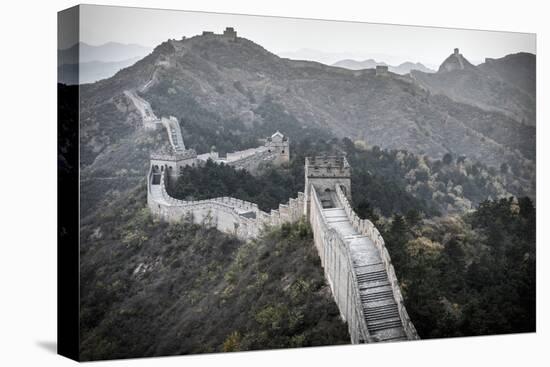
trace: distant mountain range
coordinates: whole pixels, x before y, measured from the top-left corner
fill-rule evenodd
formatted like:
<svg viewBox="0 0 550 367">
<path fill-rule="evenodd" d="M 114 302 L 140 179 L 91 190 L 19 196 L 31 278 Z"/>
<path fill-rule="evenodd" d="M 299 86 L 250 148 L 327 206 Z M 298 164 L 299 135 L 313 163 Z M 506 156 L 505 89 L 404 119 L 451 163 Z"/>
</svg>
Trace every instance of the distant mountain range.
<svg viewBox="0 0 550 367">
<path fill-rule="evenodd" d="M 78 64 L 64 64 L 58 67 L 58 75 L 64 75 L 58 81 L 68 85 L 90 83 L 113 76 L 117 72 L 124 68 L 130 66 L 140 59 L 142 57 L 135 57 L 130 59 L 113 62 L 91 61 Z M 80 67 L 79 79 L 77 78 L 78 66 Z"/>
<path fill-rule="evenodd" d="M 97 46 L 90 45 L 82 42 L 67 49 L 58 50 L 58 82 L 66 84 L 75 84 L 79 82 L 77 71 L 80 64 L 80 84 L 93 82 L 110 77 L 120 70 L 131 65 L 151 52 L 151 48 L 146 47 L 135 44 L 124 44 L 112 42 Z"/>
<path fill-rule="evenodd" d="M 379 65 L 388 66 L 389 71 L 398 74 L 403 75 L 407 74 L 411 72 L 411 70 L 416 70 L 428 73 L 432 73 L 436 71 L 427 67 L 420 63 L 406 62 L 402 63 L 397 66 L 388 65 L 384 62 L 378 62 L 373 59 L 368 59 L 363 61 L 359 61 L 350 59 L 344 59 L 332 64 L 332 66 L 340 67 L 352 70 L 372 69 Z"/>
<path fill-rule="evenodd" d="M 280 52 L 276 53 L 279 57 L 292 59 L 295 60 L 302 60 L 319 62 L 328 65 L 333 65 L 333 64 L 343 60 L 365 60 L 370 59 L 377 60 L 381 60 L 390 65 L 397 65 L 407 61 L 407 58 L 402 56 L 383 53 L 378 53 L 374 52 L 366 54 L 365 53 L 343 52 L 327 52 L 314 49 L 303 48 L 293 51 Z M 434 68 L 434 66 L 425 64 L 426 67 Z"/>
</svg>

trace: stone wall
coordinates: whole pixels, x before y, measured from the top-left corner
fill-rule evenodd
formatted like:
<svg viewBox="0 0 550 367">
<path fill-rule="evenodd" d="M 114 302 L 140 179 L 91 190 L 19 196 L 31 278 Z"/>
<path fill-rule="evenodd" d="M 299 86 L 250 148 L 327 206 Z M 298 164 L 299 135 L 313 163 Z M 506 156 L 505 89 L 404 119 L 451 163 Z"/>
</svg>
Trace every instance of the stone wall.
<svg viewBox="0 0 550 367">
<path fill-rule="evenodd" d="M 171 116 L 168 118 L 162 117 L 160 122 L 164 125 L 167 132 L 170 143 L 172 147 L 175 152 L 185 152 L 185 146 L 182 135 L 180 126 L 177 118 Z"/>
<path fill-rule="evenodd" d="M 185 220 L 190 220 L 194 223 L 215 227 L 221 231 L 232 234 L 244 240 L 256 238 L 266 226 L 276 226 L 286 223 L 299 221 L 303 217 L 304 193 L 298 193 L 298 198 L 291 198 L 287 204 L 280 204 L 278 210 L 272 210 L 268 213 L 259 209 L 257 204 L 230 197 L 221 197 L 197 201 L 184 201 L 173 198 L 166 192 L 166 184 L 167 178 L 166 173 L 155 173 L 151 168 L 148 179 L 148 192 L 147 199 L 149 208 L 153 214 L 167 221 L 174 222 Z M 155 184 L 155 175 L 160 176 L 159 184 Z"/>
<path fill-rule="evenodd" d="M 155 130 L 162 121 L 156 117 L 149 103 L 142 98 L 133 90 L 127 90 L 123 93 L 130 101 L 134 106 L 137 112 L 141 117 L 144 129 L 151 130 Z"/>
<path fill-rule="evenodd" d="M 406 310 L 400 288 L 391 259 L 382 236 L 372 222 L 366 219 L 361 219 L 353 210 L 346 196 L 342 191 L 340 187 L 336 187 L 336 193 L 354 229 L 361 234 L 366 236 L 372 240 L 379 252 L 391 286 L 394 298 L 397 304 L 399 314 L 406 334 L 409 340 L 419 339 L 417 332 Z"/>
<path fill-rule="evenodd" d="M 239 169 L 245 169 L 253 173 L 257 171 L 259 166 L 264 163 L 274 162 L 276 158 L 276 154 L 268 152 L 267 150 L 263 150 L 255 153 L 255 154 L 244 157 L 240 159 L 225 163 Z"/>
<path fill-rule="evenodd" d="M 360 294 L 351 256 L 350 252 L 348 248 L 340 237 L 334 230 L 329 228 L 323 213 L 322 206 L 316 192 L 315 188 L 311 187 L 309 191 L 311 194 L 309 216 L 314 235 L 314 242 L 320 257 L 322 265 L 333 295 L 342 317 L 348 323 L 348 327 L 351 340 L 354 344 L 359 343 L 370 342 L 371 340 L 363 313 L 363 308 L 361 303 Z"/>
</svg>

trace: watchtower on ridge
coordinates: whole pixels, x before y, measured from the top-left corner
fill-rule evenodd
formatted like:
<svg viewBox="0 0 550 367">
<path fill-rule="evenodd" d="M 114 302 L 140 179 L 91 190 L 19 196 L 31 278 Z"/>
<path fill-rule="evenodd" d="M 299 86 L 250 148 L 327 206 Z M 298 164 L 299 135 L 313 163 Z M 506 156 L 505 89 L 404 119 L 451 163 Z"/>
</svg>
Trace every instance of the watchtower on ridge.
<svg viewBox="0 0 550 367">
<path fill-rule="evenodd" d="M 348 199 L 351 200 L 351 169 L 349 164 L 344 156 L 317 156 L 315 157 L 307 157 L 305 161 L 305 188 L 306 206 L 305 210 L 306 216 L 309 212 L 308 210 L 311 199 L 311 190 L 315 189 L 323 207 L 328 208 L 333 207 L 337 201 L 336 198 L 336 186 L 339 186 Z"/>
<path fill-rule="evenodd" d="M 265 145 L 268 149 L 268 152 L 271 153 L 276 154 L 276 158 L 274 162 L 276 164 L 288 163 L 290 160 L 290 153 L 289 138 L 277 130 L 272 136 L 268 138 Z"/>
</svg>

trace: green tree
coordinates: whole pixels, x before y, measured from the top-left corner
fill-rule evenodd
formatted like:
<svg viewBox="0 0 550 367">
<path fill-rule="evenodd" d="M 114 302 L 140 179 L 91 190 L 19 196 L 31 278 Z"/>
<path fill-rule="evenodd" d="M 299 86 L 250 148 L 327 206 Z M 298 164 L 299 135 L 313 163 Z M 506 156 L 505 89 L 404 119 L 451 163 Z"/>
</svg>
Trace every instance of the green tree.
<svg viewBox="0 0 550 367">
<path fill-rule="evenodd" d="M 443 157 L 442 161 L 443 161 L 444 164 L 449 165 L 453 162 L 453 158 L 451 154 L 450 153 L 446 153 Z"/>
</svg>

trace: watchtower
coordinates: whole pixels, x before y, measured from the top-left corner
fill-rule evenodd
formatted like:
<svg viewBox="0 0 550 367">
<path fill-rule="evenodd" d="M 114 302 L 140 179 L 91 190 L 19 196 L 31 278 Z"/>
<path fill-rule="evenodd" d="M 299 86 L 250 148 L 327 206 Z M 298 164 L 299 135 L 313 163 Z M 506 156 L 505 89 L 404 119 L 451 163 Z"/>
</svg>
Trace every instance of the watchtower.
<svg viewBox="0 0 550 367">
<path fill-rule="evenodd" d="M 224 37 L 234 41 L 237 37 L 237 33 L 234 29 L 233 27 L 226 27 L 226 28 L 223 33 L 223 35 Z"/>
<path fill-rule="evenodd" d="M 454 48 L 454 55 L 457 56 L 459 55 L 459 48 Z"/>
<path fill-rule="evenodd" d="M 277 130 L 272 136 L 267 139 L 266 146 L 268 148 L 268 152 L 277 154 L 277 156 L 274 162 L 276 164 L 288 163 L 290 159 L 289 144 L 289 138 Z"/>
<path fill-rule="evenodd" d="M 315 190 L 323 206 L 327 208 L 332 207 L 336 204 L 337 200 L 336 193 L 336 186 L 339 186 L 348 199 L 351 200 L 351 169 L 349 164 L 344 156 L 317 156 L 315 157 L 307 157 L 305 161 L 305 198 L 306 196 L 305 211 L 307 216 L 309 213 L 309 207 L 311 199 L 311 189 Z"/>
<path fill-rule="evenodd" d="M 376 75 L 387 75 L 388 73 L 388 66 L 386 65 L 376 65 Z"/>
</svg>

